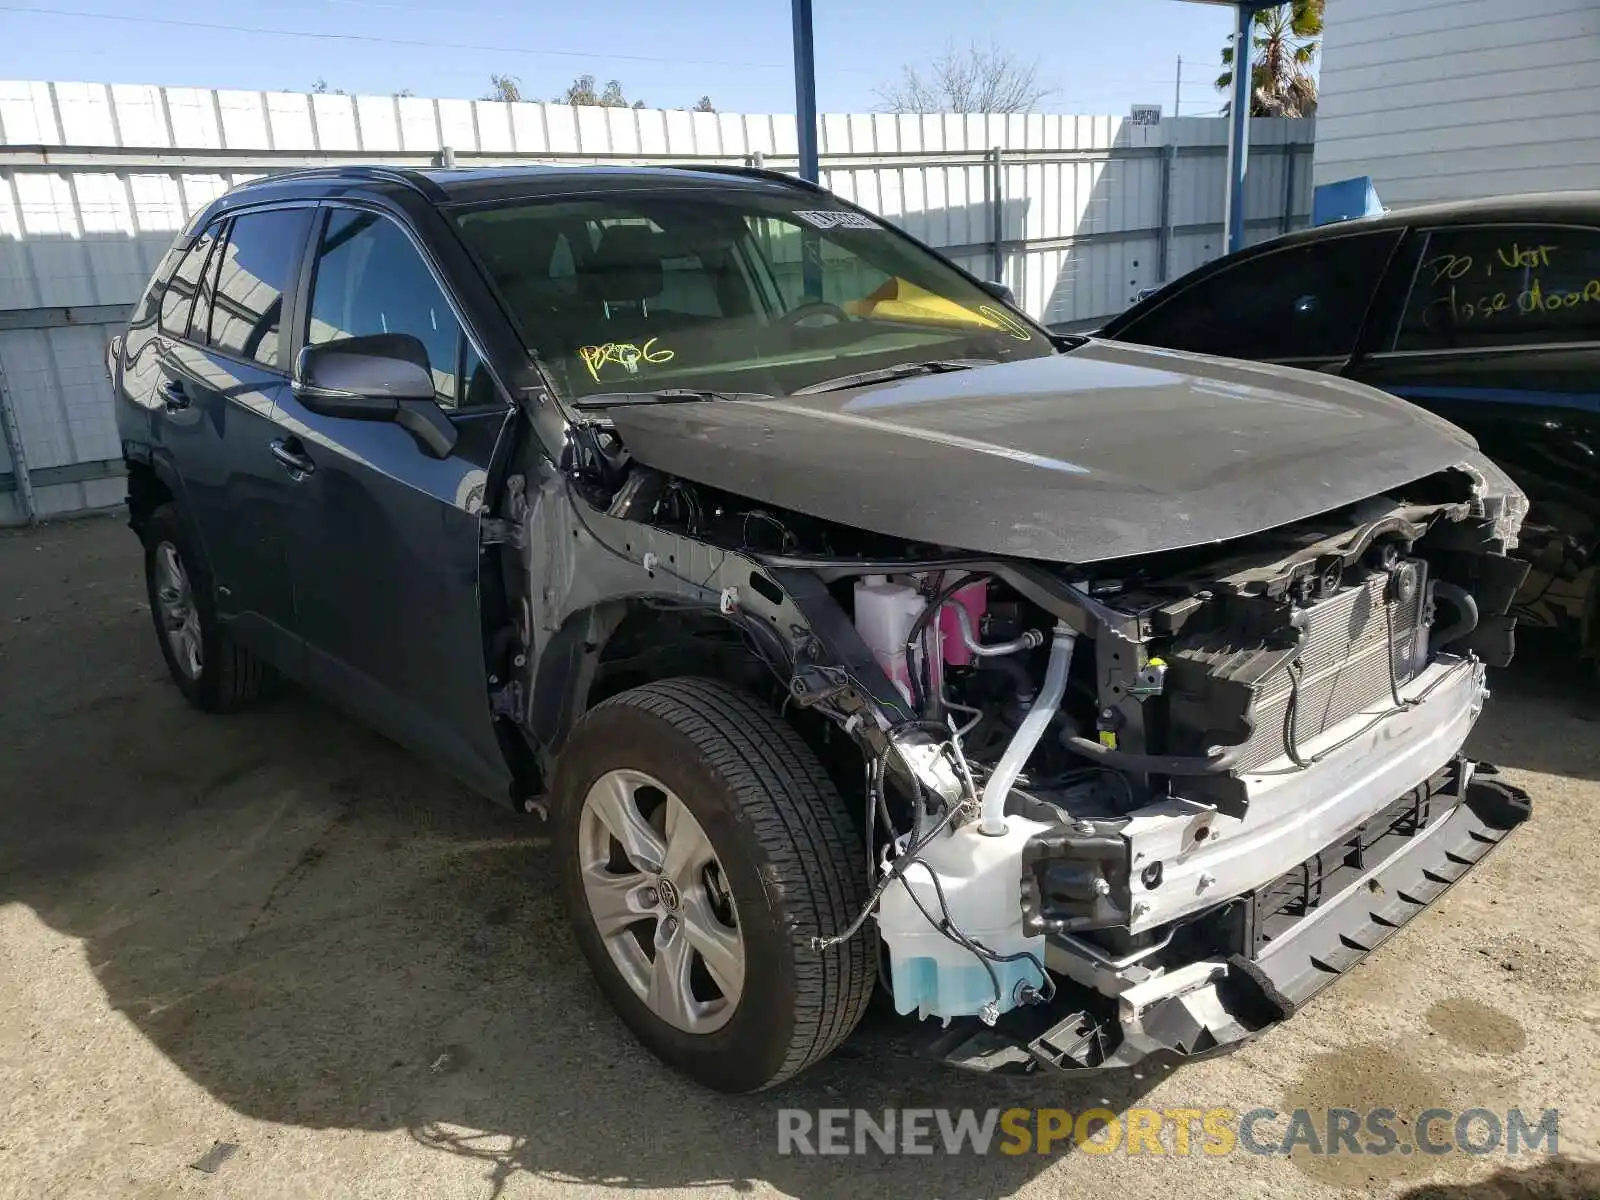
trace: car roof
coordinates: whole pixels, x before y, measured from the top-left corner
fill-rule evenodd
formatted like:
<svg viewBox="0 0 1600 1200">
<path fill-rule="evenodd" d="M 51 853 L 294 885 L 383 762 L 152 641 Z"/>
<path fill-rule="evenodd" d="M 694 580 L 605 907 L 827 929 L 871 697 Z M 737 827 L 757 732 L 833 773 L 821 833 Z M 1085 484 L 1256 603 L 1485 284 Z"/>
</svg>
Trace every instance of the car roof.
<svg viewBox="0 0 1600 1200">
<path fill-rule="evenodd" d="M 1600 191 L 1589 190 L 1521 194 L 1480 199 L 1435 203 L 1391 210 L 1378 215 L 1337 222 L 1294 232 L 1251 247 L 1255 250 L 1269 245 L 1276 247 L 1340 236 L 1363 230 L 1508 222 L 1580 220 L 1590 223 L 1600 223 Z"/>
<path fill-rule="evenodd" d="M 646 190 L 661 188 L 708 187 L 725 190 L 769 191 L 776 188 L 816 190 L 815 185 L 778 173 L 755 168 L 726 166 L 553 165 L 545 166 L 513 166 L 423 171 L 419 173 L 444 191 L 450 202 L 467 203 L 484 199 L 523 195 L 531 197 L 575 191 Z"/>
<path fill-rule="evenodd" d="M 715 165 L 671 166 L 617 165 L 527 165 L 429 169 L 415 169 L 374 164 L 321 167 L 278 173 L 244 183 L 226 193 L 213 211 L 273 199 L 343 195 L 358 192 L 387 194 L 410 193 L 438 206 L 468 205 L 506 200 L 593 192 L 704 189 L 767 192 L 822 191 L 815 184 L 762 168 Z"/>
</svg>

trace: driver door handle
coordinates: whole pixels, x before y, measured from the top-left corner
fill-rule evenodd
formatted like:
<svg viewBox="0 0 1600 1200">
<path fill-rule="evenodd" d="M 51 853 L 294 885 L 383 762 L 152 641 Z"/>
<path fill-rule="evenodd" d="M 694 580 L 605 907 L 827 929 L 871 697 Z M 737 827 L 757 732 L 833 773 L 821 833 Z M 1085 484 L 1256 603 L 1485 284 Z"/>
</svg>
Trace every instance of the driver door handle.
<svg viewBox="0 0 1600 1200">
<path fill-rule="evenodd" d="M 272 440 L 268 446 L 274 458 L 287 469 L 291 477 L 298 481 L 312 474 L 316 469 L 314 461 L 304 451 L 298 438 Z"/>
</svg>

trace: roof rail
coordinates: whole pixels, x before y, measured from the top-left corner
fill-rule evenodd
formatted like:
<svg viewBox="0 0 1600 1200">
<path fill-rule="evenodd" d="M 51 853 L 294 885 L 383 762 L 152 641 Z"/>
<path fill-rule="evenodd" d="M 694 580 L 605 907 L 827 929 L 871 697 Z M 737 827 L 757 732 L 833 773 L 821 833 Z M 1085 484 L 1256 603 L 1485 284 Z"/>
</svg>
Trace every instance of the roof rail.
<svg viewBox="0 0 1600 1200">
<path fill-rule="evenodd" d="M 682 169 L 765 179 L 801 187 L 818 192 L 827 191 L 819 183 L 769 168 L 744 165 L 720 164 L 681 164 L 675 163 L 670 165 Z"/>
<path fill-rule="evenodd" d="M 413 190 L 433 202 L 444 202 L 449 196 L 441 186 L 423 173 L 414 169 L 382 165 L 344 164 L 322 167 L 309 167 L 265 176 L 253 182 L 264 184 L 286 180 L 319 178 L 382 181 L 395 183 Z"/>
</svg>

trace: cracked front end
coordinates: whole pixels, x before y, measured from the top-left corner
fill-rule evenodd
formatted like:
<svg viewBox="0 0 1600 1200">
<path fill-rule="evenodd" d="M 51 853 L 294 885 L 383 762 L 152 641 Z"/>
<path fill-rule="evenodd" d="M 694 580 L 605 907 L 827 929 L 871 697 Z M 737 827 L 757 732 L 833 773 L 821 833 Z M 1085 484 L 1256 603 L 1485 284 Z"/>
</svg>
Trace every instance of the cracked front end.
<svg viewBox="0 0 1600 1200">
<path fill-rule="evenodd" d="M 1007 1071 L 1111 1067 L 1217 1051 L 1281 1020 L 1460 877 L 1528 813 L 1527 798 L 1461 753 L 1488 695 L 1485 669 L 1510 662 L 1514 627 L 1506 612 L 1527 568 L 1509 556 L 1526 501 L 1490 464 L 1473 460 L 1313 518 L 1204 546 L 1075 565 L 971 554 L 846 528 L 643 467 L 589 499 L 576 485 L 548 483 L 509 511 L 530 567 L 519 622 L 546 677 L 511 677 L 502 698 L 552 748 L 573 706 L 626 685 L 640 671 L 734 673 L 771 697 L 822 758 L 859 821 L 873 894 L 856 920 L 813 943 L 825 955 L 849 937 L 878 937 L 894 1006 L 926 1020 L 932 1051 L 966 1068 Z"/>
<path fill-rule="evenodd" d="M 1151 556 L 1058 575 L 1010 564 L 956 563 L 837 575 L 831 586 L 903 711 L 879 717 L 882 750 L 869 771 L 865 809 L 878 863 L 877 923 L 898 1011 L 938 1019 L 933 1049 L 953 1063 L 986 1071 L 1129 1066 L 1152 1055 L 1193 1056 L 1231 1045 L 1284 1018 L 1458 879 L 1529 812 L 1526 797 L 1461 755 L 1487 697 L 1486 664 L 1505 665 L 1514 649 L 1506 610 L 1525 568 L 1506 554 L 1526 504 L 1504 481 L 1464 467 L 1329 515 L 1219 547 Z M 853 689 L 825 675 L 797 699 L 825 707 Z"/>
</svg>

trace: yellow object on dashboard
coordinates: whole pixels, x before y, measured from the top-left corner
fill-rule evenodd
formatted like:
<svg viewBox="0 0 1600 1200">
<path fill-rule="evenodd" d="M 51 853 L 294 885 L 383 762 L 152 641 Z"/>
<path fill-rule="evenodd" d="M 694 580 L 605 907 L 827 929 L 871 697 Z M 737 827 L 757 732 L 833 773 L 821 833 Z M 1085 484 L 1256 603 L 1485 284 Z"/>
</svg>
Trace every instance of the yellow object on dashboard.
<svg viewBox="0 0 1600 1200">
<path fill-rule="evenodd" d="M 897 276 L 889 280 L 864 298 L 846 303 L 843 307 L 853 316 L 946 325 L 969 326 L 1003 331 L 1020 340 L 1029 340 L 1030 334 L 1024 325 L 999 308 L 985 305 L 976 310 L 919 287 Z"/>
<path fill-rule="evenodd" d="M 995 328 L 999 326 L 971 309 L 899 278 L 892 278 L 867 296 L 859 300 L 849 302 L 844 306 L 853 316 L 971 325 Z"/>
</svg>

